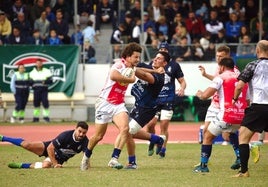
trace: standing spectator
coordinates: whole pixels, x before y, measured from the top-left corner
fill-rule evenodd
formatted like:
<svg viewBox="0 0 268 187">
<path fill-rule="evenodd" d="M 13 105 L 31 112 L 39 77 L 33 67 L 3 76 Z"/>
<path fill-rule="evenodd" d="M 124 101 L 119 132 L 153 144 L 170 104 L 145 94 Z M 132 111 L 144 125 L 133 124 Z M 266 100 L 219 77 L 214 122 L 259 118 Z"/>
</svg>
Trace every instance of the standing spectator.
<svg viewBox="0 0 268 187">
<path fill-rule="evenodd" d="M 251 139 L 255 132 L 260 132 L 268 130 L 268 114 L 267 116 L 268 111 L 267 107 L 268 101 L 268 94 L 267 85 L 268 81 L 267 73 L 268 45 L 268 40 L 262 40 L 257 43 L 256 50 L 258 60 L 254 60 L 248 64 L 238 77 L 238 82 L 235 89 L 233 99 L 233 104 L 237 103 L 238 100 L 241 96 L 241 92 L 248 82 L 251 92 L 251 104 L 247 110 L 243 119 L 241 125 L 239 132 L 239 148 L 241 160 L 241 171 L 233 177 L 249 177 L 248 167 L 249 153 L 249 143 Z"/>
<path fill-rule="evenodd" d="M 56 20 L 50 23 L 50 30 L 55 30 L 58 36 L 64 44 L 70 44 L 70 38 L 68 34 L 69 30 L 69 26 L 67 21 L 64 18 L 63 20 L 63 15 L 61 10 L 59 8 L 56 12 Z"/>
<path fill-rule="evenodd" d="M 243 21 L 241 22 L 245 21 L 245 8 L 243 5 L 242 7 L 239 0 L 236 0 L 233 5 L 233 6 L 229 8 L 229 15 L 232 15 L 230 14 L 235 13 L 237 16 L 239 21 Z"/>
<path fill-rule="evenodd" d="M 46 11 L 43 11 L 41 14 L 40 18 L 36 19 L 34 23 L 34 28 L 35 30 L 39 30 L 40 32 L 41 37 L 43 41 L 47 41 L 46 40 L 49 35 L 50 22 L 46 19 L 47 16 Z"/>
<path fill-rule="evenodd" d="M 29 21 L 25 17 L 24 13 L 19 13 L 18 12 L 17 17 L 12 23 L 12 27 L 19 27 L 21 32 L 21 35 L 26 38 L 30 36 L 31 36 L 32 32 L 32 27 Z"/>
<path fill-rule="evenodd" d="M 227 6 L 226 8 L 226 4 L 227 3 L 223 4 L 223 0 L 216 0 L 215 6 L 212 5 L 211 7 L 217 11 L 219 20 L 224 23 L 229 20 L 229 14 Z"/>
<path fill-rule="evenodd" d="M 199 38 L 199 40 L 202 36 L 202 35 L 205 31 L 205 27 L 203 22 L 200 18 L 196 17 L 194 12 L 189 12 L 188 15 L 188 17 L 185 22 L 186 24 L 187 31 L 188 31 L 190 35 L 192 40 L 195 38 Z"/>
<path fill-rule="evenodd" d="M 210 17 L 208 21 L 205 25 L 206 30 L 210 32 L 211 34 L 211 41 L 214 42 L 216 41 L 218 34 L 219 31 L 225 28 L 224 27 L 224 26 L 222 22 L 221 21 L 220 22 L 218 18 L 217 11 L 213 9 L 210 12 Z"/>
<path fill-rule="evenodd" d="M 123 22 L 125 29 L 126 30 L 122 31 L 121 37 L 124 43 L 129 43 L 129 42 L 131 38 L 133 28 L 135 25 L 134 20 L 133 20 L 131 15 L 129 11 L 128 10 L 125 14 L 125 17 Z M 145 23 L 145 20 L 144 21 Z"/>
<path fill-rule="evenodd" d="M 49 36 L 46 41 L 46 44 L 49 45 L 58 45 L 62 44 L 62 41 L 61 40 L 54 29 L 51 29 L 50 32 Z"/>
<path fill-rule="evenodd" d="M 95 41 L 98 41 L 98 38 L 96 33 L 93 27 L 93 22 L 90 20 L 88 20 L 87 25 L 87 27 L 82 30 L 84 43 L 85 43 L 85 41 L 89 42 L 90 44 L 90 45 L 94 46 L 95 45 Z"/>
<path fill-rule="evenodd" d="M 112 28 L 115 29 L 114 11 L 112 4 L 108 1 L 110 0 L 100 0 L 100 3 L 97 5 L 96 14 L 95 29 L 97 34 L 100 34 L 100 30 L 101 24 L 105 23 L 106 24 L 112 24 Z"/>
<path fill-rule="evenodd" d="M 251 44 L 250 45 L 250 40 L 251 40 L 249 35 L 244 35 L 242 39 L 241 43 L 238 44 L 237 49 L 236 55 L 238 56 L 242 56 L 246 55 L 244 56 L 250 55 L 248 56 L 252 55 L 252 57 L 255 53 L 255 45 Z"/>
<path fill-rule="evenodd" d="M 11 23 L 7 17 L 6 16 L 5 12 L 4 12 L 0 10 L 0 38 L 1 36 L 0 40 L 4 43 L 6 43 L 8 38 L 12 31 L 12 28 Z"/>
<path fill-rule="evenodd" d="M 124 97 L 129 84 L 135 82 L 135 70 L 130 77 L 126 77 L 121 74 L 127 68 L 132 68 L 136 67 L 140 60 L 142 49 L 137 43 L 129 43 L 124 49 L 122 53 L 122 58 L 118 61 L 113 64 L 109 72 L 108 76 L 107 81 L 104 88 L 103 88 L 95 106 L 96 106 L 95 125 L 96 129 L 94 134 L 90 139 L 87 150 L 86 150 L 81 163 L 81 170 L 87 170 L 89 166 L 89 160 L 92 154 L 93 149 L 97 144 L 104 136 L 108 127 L 108 123 L 113 122 L 119 130 L 119 134 L 115 142 L 111 160 L 109 161 L 108 166 L 112 168 L 121 169 L 123 168 L 123 165 L 118 162 L 119 157 L 124 145 L 126 142 L 129 135 L 129 118 L 128 111 L 125 106 Z"/>
<path fill-rule="evenodd" d="M 24 4 L 22 0 L 14 0 L 14 2 L 12 6 L 12 12 L 13 12 L 11 16 L 10 14 L 10 20 L 13 21 L 15 21 L 13 20 L 18 17 L 16 16 L 20 13 L 24 13 L 26 19 L 30 18 L 29 17 L 29 10 L 26 4 Z"/>
<path fill-rule="evenodd" d="M 30 12 L 30 19 L 31 25 L 34 25 L 35 20 L 39 18 L 40 18 L 42 12 L 46 10 L 45 9 L 44 0 L 36 0 L 33 6 L 31 7 Z"/>
<path fill-rule="evenodd" d="M 141 5 L 140 0 L 135 0 L 134 3 L 134 7 L 130 10 L 131 12 L 131 16 L 132 14 L 133 19 L 137 18 L 141 19 Z"/>
<path fill-rule="evenodd" d="M 10 120 L 11 123 L 16 123 L 14 122 L 18 119 L 20 123 L 24 123 L 25 109 L 26 106 L 28 101 L 29 93 L 29 75 L 26 71 L 25 73 L 25 68 L 23 64 L 19 64 L 21 65 L 18 65 L 18 71 L 15 72 L 12 77 L 11 80 L 10 88 L 13 94 L 14 94 L 16 106 L 12 113 L 12 116 Z"/>
<path fill-rule="evenodd" d="M 37 28 L 35 31 L 34 29 L 32 36 L 29 36 L 27 40 L 27 44 L 38 45 L 43 45 L 44 43 L 44 42 L 43 38 L 42 38 L 39 30 Z"/>
<path fill-rule="evenodd" d="M 165 16 L 165 10 L 163 5 L 161 4 L 161 0 L 152 0 L 152 2 L 147 9 L 149 16 L 150 20 L 154 20 L 152 21 L 157 22 L 160 17 L 161 16 Z"/>
<path fill-rule="evenodd" d="M 48 87 L 52 82 L 52 75 L 49 69 L 43 67 L 43 63 L 41 59 L 37 59 L 36 62 L 36 67 L 30 72 L 30 76 L 33 92 L 34 97 L 33 102 L 34 107 L 33 116 L 33 122 L 39 122 L 40 110 L 40 106 L 42 102 L 43 108 L 43 118 L 46 122 L 50 122 L 49 114 L 49 110 L 48 91 Z"/>
<path fill-rule="evenodd" d="M 27 38 L 26 38 L 22 35 L 21 34 L 20 28 L 18 27 L 13 27 L 12 32 L 12 33 L 13 34 L 9 35 L 7 43 L 10 44 L 14 45 L 15 43 L 15 45 L 22 44 L 26 44 L 27 42 Z"/>
<path fill-rule="evenodd" d="M 227 22 L 226 22 L 225 26 L 226 30 L 226 41 L 229 43 L 239 43 L 240 29 L 244 24 L 240 21 L 238 21 L 238 17 L 237 17 L 236 13 L 231 13 L 230 18 L 231 19 Z"/>
</svg>

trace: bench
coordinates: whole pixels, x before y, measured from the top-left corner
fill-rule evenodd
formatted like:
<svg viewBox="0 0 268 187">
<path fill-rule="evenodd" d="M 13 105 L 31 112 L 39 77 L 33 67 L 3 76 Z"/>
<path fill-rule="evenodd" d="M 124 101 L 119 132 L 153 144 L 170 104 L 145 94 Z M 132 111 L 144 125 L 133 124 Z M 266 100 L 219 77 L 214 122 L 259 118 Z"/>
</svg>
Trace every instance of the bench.
<svg viewBox="0 0 268 187">
<path fill-rule="evenodd" d="M 73 115 L 75 107 L 75 101 L 81 101 L 85 100 L 85 94 L 82 92 L 76 92 L 70 97 L 66 96 L 63 92 L 49 92 L 48 95 L 48 99 L 50 103 L 50 104 L 55 103 L 68 103 L 69 107 L 70 105 L 71 113 L 71 119 L 73 119 Z M 2 93 L 3 109 L 3 121 L 7 121 L 7 111 L 10 106 L 12 106 L 14 109 L 15 103 L 15 99 L 13 93 Z M 33 102 L 33 93 L 30 93 L 28 100 L 28 105 L 32 103 L 30 102 Z M 27 105 L 26 107 L 27 110 Z"/>
</svg>

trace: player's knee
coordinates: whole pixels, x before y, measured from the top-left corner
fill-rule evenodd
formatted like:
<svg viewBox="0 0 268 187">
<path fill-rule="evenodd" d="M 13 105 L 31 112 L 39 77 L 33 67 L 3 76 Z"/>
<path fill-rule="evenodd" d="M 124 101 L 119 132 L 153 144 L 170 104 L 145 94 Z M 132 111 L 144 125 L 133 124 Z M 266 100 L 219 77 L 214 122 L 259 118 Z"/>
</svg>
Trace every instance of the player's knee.
<svg viewBox="0 0 268 187">
<path fill-rule="evenodd" d="M 137 133 L 141 128 L 141 127 L 135 120 L 131 120 L 129 124 L 129 133 L 133 135 Z"/>
</svg>

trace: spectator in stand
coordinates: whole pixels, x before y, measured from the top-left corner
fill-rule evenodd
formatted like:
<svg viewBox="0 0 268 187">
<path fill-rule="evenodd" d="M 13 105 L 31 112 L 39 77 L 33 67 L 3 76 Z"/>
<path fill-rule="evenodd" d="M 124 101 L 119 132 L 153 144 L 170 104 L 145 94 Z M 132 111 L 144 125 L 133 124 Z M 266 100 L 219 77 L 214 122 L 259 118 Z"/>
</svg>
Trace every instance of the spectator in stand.
<svg viewBox="0 0 268 187">
<path fill-rule="evenodd" d="M 245 7 L 243 6 L 241 6 L 241 4 L 239 0 L 236 0 L 233 5 L 233 6 L 229 8 L 229 14 L 230 16 L 233 12 L 234 13 L 238 16 L 238 20 L 244 22 L 245 20 Z"/>
<path fill-rule="evenodd" d="M 211 33 L 208 31 L 206 31 L 203 36 L 200 40 L 201 41 L 199 41 L 202 47 L 205 51 L 208 49 L 209 45 L 211 42 Z"/>
<path fill-rule="evenodd" d="M 56 20 L 50 23 L 50 30 L 55 30 L 57 34 L 57 35 L 63 43 L 64 44 L 70 44 L 70 37 L 68 36 L 69 28 L 68 22 L 64 19 L 63 18 L 63 14 L 61 9 L 58 9 L 56 12 Z"/>
<path fill-rule="evenodd" d="M 130 41 L 133 28 L 135 25 L 135 24 L 132 18 L 130 11 L 128 11 L 125 13 L 125 17 L 123 23 L 125 27 L 125 29 L 121 34 L 121 39 L 122 39 L 124 43 L 129 43 L 129 41 Z M 145 20 L 144 21 L 145 23 Z"/>
<path fill-rule="evenodd" d="M 165 16 L 160 16 L 158 20 L 155 24 L 156 30 L 156 34 L 159 34 L 159 32 L 163 33 L 163 34 L 165 38 L 165 40 L 169 40 L 169 22 L 168 24 L 167 20 Z"/>
<path fill-rule="evenodd" d="M 56 30 L 52 29 L 50 31 L 49 37 L 47 39 L 46 44 L 49 45 L 58 45 L 63 44 L 60 38 L 57 34 Z"/>
<path fill-rule="evenodd" d="M 8 43 L 9 44 L 16 45 L 21 44 L 25 44 L 27 43 L 26 38 L 22 35 L 21 34 L 20 28 L 15 26 L 15 27 L 12 28 L 12 33 L 13 34 L 9 35 L 7 44 Z"/>
<path fill-rule="evenodd" d="M 26 19 L 28 19 L 29 14 L 29 10 L 27 6 L 25 6 L 27 5 L 23 3 L 22 0 L 15 0 L 12 6 L 12 15 L 10 15 L 10 20 L 13 21 L 17 18 L 18 13 L 24 13 Z"/>
<path fill-rule="evenodd" d="M 45 9 L 44 0 L 36 0 L 33 6 L 31 7 L 30 12 L 30 19 L 31 25 L 34 25 L 35 20 L 39 18 L 40 18 L 41 14 Z"/>
<path fill-rule="evenodd" d="M 17 18 L 12 22 L 12 27 L 19 27 L 21 32 L 22 33 L 20 34 L 26 38 L 30 36 L 31 36 L 32 32 L 32 27 L 30 23 L 25 17 L 24 13 L 22 12 L 17 14 Z"/>
<path fill-rule="evenodd" d="M 200 18 L 196 17 L 194 12 L 189 12 L 188 15 L 188 17 L 185 22 L 186 24 L 186 26 L 187 30 L 191 37 L 191 39 L 198 38 L 200 39 L 204 33 L 205 31 L 205 27 L 203 22 Z"/>
<path fill-rule="evenodd" d="M 96 64 L 97 62 L 96 58 L 95 57 L 96 52 L 95 51 L 94 47 L 89 43 L 85 49 L 85 50 L 87 53 L 87 59 L 86 63 L 89 64 Z"/>
<path fill-rule="evenodd" d="M 39 30 L 40 34 L 40 35 L 44 42 L 46 40 L 49 34 L 50 23 L 46 18 L 47 16 L 46 11 L 43 11 L 41 14 L 40 18 L 36 19 L 34 23 L 34 28 L 35 30 Z"/>
<path fill-rule="evenodd" d="M 94 22 L 95 21 L 95 17 L 93 9 L 93 1 L 91 0 L 79 0 L 78 3 L 78 16 L 79 14 L 78 18 L 79 22 L 80 25 L 84 25 L 84 24 L 86 25 L 89 19 Z"/>
<path fill-rule="evenodd" d="M 240 29 L 240 33 L 239 42 L 240 44 L 244 35 L 249 35 L 250 36 L 251 35 L 249 31 L 249 28 L 245 25 L 243 25 Z"/>
<path fill-rule="evenodd" d="M 169 24 L 172 25 L 174 25 L 172 24 L 177 21 L 175 21 L 177 14 L 180 14 L 181 18 L 181 22 L 183 19 L 183 18 L 187 17 L 187 12 L 183 8 L 181 4 L 178 0 L 172 0 L 171 5 L 170 7 L 166 7 L 165 11 L 165 15 L 168 20 Z"/>
<path fill-rule="evenodd" d="M 218 32 L 223 29 L 224 29 L 224 26 L 222 22 L 221 21 L 220 22 L 218 18 L 217 11 L 214 9 L 213 8 L 210 12 L 210 18 L 206 24 L 205 25 L 206 30 L 210 32 L 211 36 L 211 41 L 214 43 L 216 40 L 218 36 Z"/>
<path fill-rule="evenodd" d="M 147 10 L 149 15 L 150 20 L 155 21 L 153 22 L 157 22 L 160 17 L 161 16 L 165 16 L 165 9 L 163 5 L 162 5 L 160 0 L 152 0 L 152 1 L 151 5 L 149 5 Z"/>
<path fill-rule="evenodd" d="M 4 12 L 0 10 L 0 38 L 1 36 L 0 41 L 1 39 L 2 43 L 6 43 L 7 42 L 7 38 L 8 38 L 12 31 L 12 28 L 11 23 L 7 17 L 6 16 L 5 12 Z"/>
<path fill-rule="evenodd" d="M 44 43 L 44 41 L 42 37 L 41 38 L 41 34 L 39 30 L 37 29 L 36 28 L 33 32 L 32 36 L 29 36 L 27 40 L 27 44 L 38 45 L 43 45 Z"/>
<path fill-rule="evenodd" d="M 135 18 L 135 25 L 132 31 L 131 43 L 132 42 L 140 43 L 141 29 L 141 20 L 139 18 Z"/>
<path fill-rule="evenodd" d="M 12 9 L 12 4 L 13 6 L 12 0 L 0 0 L 0 10 L 6 13 L 6 14 L 8 18 L 11 17 L 13 16 L 11 16 L 13 12 Z"/>
<path fill-rule="evenodd" d="M 118 28 L 114 30 L 111 36 L 110 43 L 113 44 L 123 44 L 123 40 L 121 39 L 121 35 L 122 33 L 125 29 L 125 27 L 123 23 L 122 23 L 120 24 L 119 24 Z"/>
<path fill-rule="evenodd" d="M 203 21 L 204 22 L 206 22 L 208 20 L 209 16 L 209 8 L 207 4 L 207 2 L 203 1 L 201 7 L 195 11 L 196 16 L 201 18 Z"/>
<path fill-rule="evenodd" d="M 131 10 L 130 9 L 131 13 L 133 19 L 137 18 L 141 19 L 141 5 L 140 0 L 135 0 L 134 5 L 134 6 Z"/>
<path fill-rule="evenodd" d="M 186 29 L 186 27 L 181 25 L 182 26 L 178 26 L 177 25 L 176 30 L 175 34 L 172 36 L 171 43 L 171 44 L 175 44 L 175 45 L 180 43 L 181 39 L 186 36 L 187 38 L 188 43 L 186 44 L 191 45 L 191 38 L 189 34 Z"/>
<path fill-rule="evenodd" d="M 264 17 L 264 13 L 262 12 L 257 14 L 259 15 L 257 16 L 256 17 L 251 19 L 250 24 L 250 32 L 252 35 L 252 42 L 257 43 L 259 40 L 259 32 L 261 32 L 261 36 L 263 40 L 267 34 L 268 30 L 268 18 L 266 17 Z M 262 23 L 260 23 L 259 16 L 260 13 L 262 16 Z"/>
<path fill-rule="evenodd" d="M 193 46 L 192 44 L 191 50 L 192 60 L 197 61 L 203 61 L 204 59 L 204 50 L 201 45 L 199 41 L 199 39 L 195 38 L 193 41 Z"/>
<path fill-rule="evenodd" d="M 226 31 L 226 41 L 229 43 L 239 43 L 240 30 L 243 25 L 245 25 L 240 21 L 238 21 L 238 15 L 237 17 L 236 13 L 231 13 L 230 15 L 230 19 L 227 23 L 226 21 L 225 27 Z"/>
<path fill-rule="evenodd" d="M 245 12 L 245 24 L 248 25 L 250 24 L 250 20 L 258 15 L 259 8 L 258 4 L 259 3 L 253 0 L 248 0 L 246 1 Z"/>
<path fill-rule="evenodd" d="M 228 8 L 226 6 L 226 0 L 225 0 L 225 4 L 223 4 L 223 0 L 216 0 L 216 2 L 214 6 L 210 6 L 217 11 L 219 20 L 224 23 L 229 20 L 229 15 Z"/>
<path fill-rule="evenodd" d="M 148 12 L 144 11 L 146 12 L 143 12 L 144 24 L 143 28 L 144 30 L 142 31 L 146 32 L 147 28 L 150 27 L 152 28 L 154 32 L 156 31 L 155 26 L 155 22 L 154 21 L 150 19 Z"/>
<path fill-rule="evenodd" d="M 180 26 L 185 26 L 185 23 L 182 17 L 181 13 L 177 12 L 175 17 L 174 20 L 170 26 L 169 33 L 169 38 L 172 39 L 172 37 L 176 32 L 177 27 Z M 172 41 L 168 41 L 169 43 Z"/>
<path fill-rule="evenodd" d="M 75 44 L 78 45 L 83 46 L 83 33 L 82 33 L 80 25 L 76 25 L 75 30 L 75 31 L 71 36 L 71 44 Z"/>
<path fill-rule="evenodd" d="M 59 8 L 62 12 L 63 18 L 67 23 L 71 20 L 73 15 L 73 11 L 69 3 L 69 1 L 63 0 L 57 0 L 56 3 L 52 9 L 52 11 L 55 15 L 57 14 L 57 10 L 59 10 Z"/>
<path fill-rule="evenodd" d="M 150 45 L 148 46 L 146 47 L 150 47 L 151 44 L 152 46 L 153 41 L 157 39 L 157 38 L 156 34 L 151 26 L 147 27 L 145 34 L 144 32 L 144 37 L 145 45 Z"/>
<path fill-rule="evenodd" d="M 52 11 L 52 8 L 50 6 L 46 6 L 45 8 L 46 16 L 47 14 L 46 19 L 50 22 L 52 22 L 56 20 L 56 16 L 55 15 Z"/>
<path fill-rule="evenodd" d="M 174 56 L 174 58 L 176 62 L 189 61 L 192 59 L 191 53 L 191 49 L 188 45 L 187 42 L 188 44 L 187 37 L 185 36 L 183 37 L 182 37 L 179 45 L 175 47 L 173 52 L 172 59 Z"/>
<path fill-rule="evenodd" d="M 115 29 L 114 11 L 113 7 L 111 3 L 109 3 L 109 0 L 100 0 L 100 2 L 97 6 L 96 14 L 95 29 L 97 34 L 100 34 L 100 28 L 101 24 L 106 23 L 106 24 L 108 23 L 112 24 L 112 28 Z"/>
<path fill-rule="evenodd" d="M 250 45 L 250 40 L 251 40 L 249 35 L 244 35 L 241 42 L 237 47 L 237 50 L 236 55 L 238 56 L 242 56 L 255 55 L 255 47 L 256 49 L 255 45 L 251 44 Z"/>
<path fill-rule="evenodd" d="M 215 61 L 215 52 L 216 48 L 214 43 L 209 43 L 209 47 L 205 50 L 204 60 L 207 61 Z"/>
<path fill-rule="evenodd" d="M 93 27 L 93 22 L 90 20 L 88 20 L 87 26 L 84 30 L 83 28 L 82 34 L 83 33 L 84 42 L 87 41 L 91 44 L 90 45 L 94 46 L 95 45 L 95 41 L 99 41 L 99 40 L 95 31 Z"/>
</svg>

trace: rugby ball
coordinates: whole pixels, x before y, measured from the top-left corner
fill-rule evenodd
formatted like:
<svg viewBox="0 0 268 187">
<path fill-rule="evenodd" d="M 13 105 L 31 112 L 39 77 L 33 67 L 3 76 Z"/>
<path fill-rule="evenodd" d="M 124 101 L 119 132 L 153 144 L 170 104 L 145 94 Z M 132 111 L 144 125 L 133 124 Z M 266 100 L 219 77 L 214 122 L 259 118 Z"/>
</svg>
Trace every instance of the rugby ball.
<svg viewBox="0 0 268 187">
<path fill-rule="evenodd" d="M 134 72 L 133 68 L 128 68 L 128 67 L 124 69 L 121 73 L 124 77 L 131 77 L 132 76 Z M 125 83 L 121 82 L 119 84 L 123 86 L 127 85 L 129 83 Z"/>
</svg>

